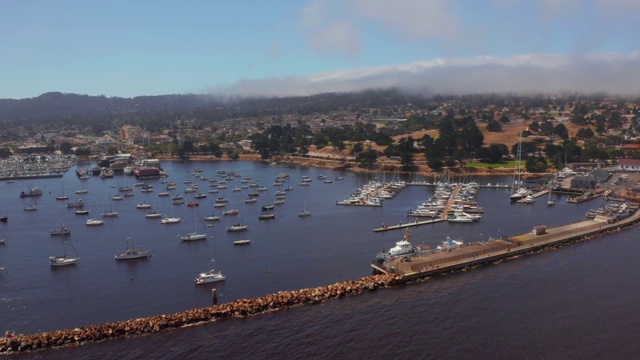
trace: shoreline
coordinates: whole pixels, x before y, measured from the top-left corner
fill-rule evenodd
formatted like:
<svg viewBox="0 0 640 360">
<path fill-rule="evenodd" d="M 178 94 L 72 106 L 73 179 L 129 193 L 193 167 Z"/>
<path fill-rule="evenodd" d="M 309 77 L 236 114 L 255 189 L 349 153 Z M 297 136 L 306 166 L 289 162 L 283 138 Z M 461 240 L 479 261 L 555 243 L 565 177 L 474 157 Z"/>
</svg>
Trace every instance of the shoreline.
<svg viewBox="0 0 640 360">
<path fill-rule="evenodd" d="M 205 162 L 209 161 L 216 162 L 239 161 L 256 161 L 266 163 L 273 163 L 271 162 L 290 164 L 301 166 L 342 171 L 349 171 L 355 173 L 370 173 L 375 171 L 358 167 L 356 163 L 326 158 L 293 156 L 277 157 L 273 157 L 269 159 L 261 159 L 259 155 L 255 154 L 242 154 L 239 159 L 231 159 L 227 157 L 218 158 L 212 155 L 200 155 L 190 156 L 190 160 L 182 160 L 175 156 L 161 156 L 156 158 L 162 161 L 184 161 Z M 505 167 L 493 168 L 447 168 L 439 172 L 432 171 L 425 165 L 416 165 L 418 171 L 399 171 L 400 165 L 395 163 L 383 163 L 381 169 L 376 171 L 380 171 L 386 173 L 393 173 L 398 171 L 403 174 L 410 174 L 428 177 L 443 177 L 447 171 L 449 176 L 476 176 L 480 177 L 497 176 L 509 176 L 513 175 L 514 169 Z M 531 179 L 540 178 L 553 173 L 533 173 L 523 172 L 522 177 L 526 179 Z"/>
</svg>

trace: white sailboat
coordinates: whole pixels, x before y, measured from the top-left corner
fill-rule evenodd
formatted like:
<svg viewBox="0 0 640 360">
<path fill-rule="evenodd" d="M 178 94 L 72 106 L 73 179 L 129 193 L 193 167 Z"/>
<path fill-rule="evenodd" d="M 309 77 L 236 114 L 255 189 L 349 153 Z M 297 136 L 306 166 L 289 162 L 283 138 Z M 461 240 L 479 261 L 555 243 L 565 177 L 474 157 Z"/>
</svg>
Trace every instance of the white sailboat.
<svg viewBox="0 0 640 360">
<path fill-rule="evenodd" d="M 203 233 L 197 233 L 198 217 L 197 208 L 194 207 L 194 231 L 185 235 L 179 235 L 180 240 L 183 241 L 191 241 L 204 240 L 208 237 L 206 231 Z"/>
<path fill-rule="evenodd" d="M 70 198 L 65 194 L 64 187 L 64 183 L 62 183 L 62 194 L 56 197 L 56 200 L 67 200 Z"/>
<path fill-rule="evenodd" d="M 308 209 L 307 211 L 306 204 L 306 199 L 305 202 L 305 206 L 304 210 L 299 213 L 298 214 L 299 217 L 307 217 L 312 215 L 312 214 Z"/>
<path fill-rule="evenodd" d="M 547 206 L 551 206 L 555 205 L 555 201 L 551 198 L 552 194 L 553 186 L 553 181 L 554 180 L 550 181 L 549 186 L 548 195 Z"/>
<path fill-rule="evenodd" d="M 79 259 L 77 253 L 70 240 L 69 239 L 69 244 L 70 244 L 76 256 L 75 257 L 71 257 L 67 255 L 67 242 L 65 239 L 64 246 L 64 254 L 60 256 L 49 256 L 49 262 L 51 266 L 63 266 L 76 264 Z"/>
<path fill-rule="evenodd" d="M 526 197 L 529 193 L 528 189 L 521 187 L 521 178 L 520 169 L 522 146 L 521 148 L 522 142 L 522 131 L 519 135 L 519 140 L 516 157 L 516 167 L 513 180 L 512 188 L 512 192 L 509 199 L 513 202 L 518 201 Z"/>
</svg>

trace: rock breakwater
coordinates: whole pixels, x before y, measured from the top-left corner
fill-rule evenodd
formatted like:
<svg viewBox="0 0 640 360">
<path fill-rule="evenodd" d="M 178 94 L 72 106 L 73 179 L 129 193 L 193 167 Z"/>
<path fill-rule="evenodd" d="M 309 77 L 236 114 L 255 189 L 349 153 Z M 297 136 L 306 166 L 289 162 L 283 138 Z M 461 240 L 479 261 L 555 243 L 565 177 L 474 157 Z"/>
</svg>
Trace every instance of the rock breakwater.
<svg viewBox="0 0 640 360">
<path fill-rule="evenodd" d="M 0 354 L 6 354 L 40 350 L 70 346 L 147 333 L 151 333 L 229 318 L 241 318 L 266 312 L 292 307 L 297 305 L 314 304 L 351 295 L 355 295 L 385 287 L 395 285 L 399 279 L 398 275 L 386 274 L 380 274 L 364 277 L 358 280 L 342 282 L 326 286 L 288 291 L 282 291 L 256 298 L 248 298 L 240 299 L 227 303 L 170 314 L 88 326 L 26 335 L 22 334 L 9 336 L 0 339 Z"/>
</svg>

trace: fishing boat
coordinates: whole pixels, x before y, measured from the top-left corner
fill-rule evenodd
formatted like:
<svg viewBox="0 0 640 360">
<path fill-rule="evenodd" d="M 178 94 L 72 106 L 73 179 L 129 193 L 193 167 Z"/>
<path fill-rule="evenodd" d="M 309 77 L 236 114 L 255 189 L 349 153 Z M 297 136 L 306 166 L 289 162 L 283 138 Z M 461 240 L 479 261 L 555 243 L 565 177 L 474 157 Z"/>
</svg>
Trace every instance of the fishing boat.
<svg viewBox="0 0 640 360">
<path fill-rule="evenodd" d="M 51 266 L 63 266 L 76 264 L 79 259 L 73 245 L 69 239 L 69 244 L 70 244 L 76 256 L 74 257 L 69 257 L 67 254 L 67 242 L 65 239 L 64 246 L 64 254 L 60 256 L 49 256 L 49 262 Z"/>
<path fill-rule="evenodd" d="M 405 230 L 405 234 L 402 240 L 396 242 L 395 246 L 391 248 L 387 251 L 378 253 L 376 257 L 376 261 L 395 260 L 396 258 L 400 258 L 409 257 L 414 255 L 415 251 L 410 241 L 411 234 L 408 228 Z"/>
<path fill-rule="evenodd" d="M 32 187 L 34 188 L 30 188 L 27 192 L 21 192 L 20 195 L 21 198 L 28 197 L 33 197 L 40 196 L 42 195 L 42 191 L 41 189 L 37 187 Z"/>
<path fill-rule="evenodd" d="M 89 226 L 99 226 L 104 225 L 104 221 L 103 220 L 95 219 L 89 219 L 87 220 L 86 221 L 86 225 Z"/>
<path fill-rule="evenodd" d="M 206 272 L 200 273 L 194 280 L 196 285 L 215 282 L 222 281 L 226 279 L 226 278 L 222 271 L 216 270 L 214 266 L 211 267 L 213 268 Z M 212 259 L 212 264 L 216 261 Z"/>
<path fill-rule="evenodd" d="M 151 251 L 144 249 L 136 249 L 132 238 L 128 236 L 127 241 L 127 248 L 125 251 L 121 252 L 115 254 L 115 260 L 129 260 L 143 258 L 147 258 L 152 256 Z"/>
<path fill-rule="evenodd" d="M 78 199 L 74 202 L 67 203 L 67 208 L 83 208 L 84 206 L 84 202 L 82 199 Z"/>
<path fill-rule="evenodd" d="M 71 231 L 63 223 L 60 228 L 58 228 L 50 230 L 50 234 L 53 236 L 67 236 L 71 234 Z"/>
</svg>

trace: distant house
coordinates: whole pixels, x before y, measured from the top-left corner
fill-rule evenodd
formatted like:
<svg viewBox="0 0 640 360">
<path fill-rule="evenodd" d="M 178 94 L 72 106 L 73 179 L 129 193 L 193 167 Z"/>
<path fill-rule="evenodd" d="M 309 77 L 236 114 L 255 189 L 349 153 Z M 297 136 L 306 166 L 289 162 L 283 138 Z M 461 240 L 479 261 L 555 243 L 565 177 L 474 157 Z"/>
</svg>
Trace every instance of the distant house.
<svg viewBox="0 0 640 360">
<path fill-rule="evenodd" d="M 618 162 L 617 166 L 618 170 L 635 171 L 640 171 L 640 160 L 638 159 L 620 159 Z"/>
</svg>

